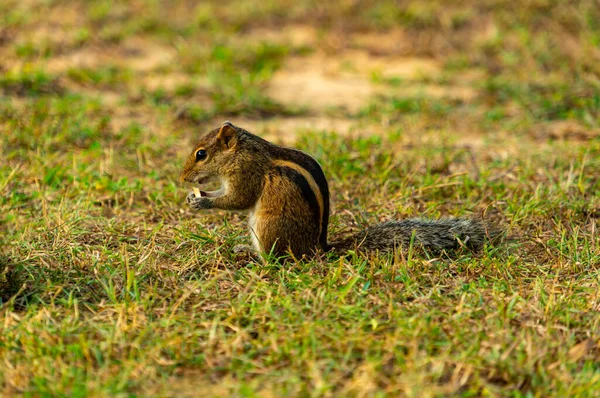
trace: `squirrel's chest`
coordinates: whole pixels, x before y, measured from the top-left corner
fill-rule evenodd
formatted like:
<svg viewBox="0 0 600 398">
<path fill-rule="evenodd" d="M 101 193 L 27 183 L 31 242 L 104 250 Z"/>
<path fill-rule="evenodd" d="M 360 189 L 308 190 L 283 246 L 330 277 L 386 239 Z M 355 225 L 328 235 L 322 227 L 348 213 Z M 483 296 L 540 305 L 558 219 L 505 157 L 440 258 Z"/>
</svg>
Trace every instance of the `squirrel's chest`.
<svg viewBox="0 0 600 398">
<path fill-rule="evenodd" d="M 256 204 L 254 208 L 249 212 L 248 219 L 248 224 L 252 240 L 252 245 L 258 252 L 262 252 L 262 248 L 260 244 L 259 237 L 260 230 L 259 229 L 260 200 Z"/>
</svg>

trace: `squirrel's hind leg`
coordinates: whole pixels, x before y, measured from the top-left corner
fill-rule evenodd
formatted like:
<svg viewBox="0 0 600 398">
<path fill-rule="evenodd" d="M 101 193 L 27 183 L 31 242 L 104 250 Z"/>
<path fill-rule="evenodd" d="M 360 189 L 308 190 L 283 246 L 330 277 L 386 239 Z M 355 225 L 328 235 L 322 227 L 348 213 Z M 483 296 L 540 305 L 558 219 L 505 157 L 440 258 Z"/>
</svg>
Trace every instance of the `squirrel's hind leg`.
<svg viewBox="0 0 600 398">
<path fill-rule="evenodd" d="M 306 232 L 306 226 L 299 227 L 295 225 L 295 220 L 291 219 L 283 219 L 275 223 L 271 222 L 258 223 L 258 227 L 256 231 L 263 251 L 267 254 L 271 254 L 277 257 L 284 257 L 292 254 L 297 260 L 301 259 L 305 255 L 313 256 L 318 246 L 317 235 L 315 231 Z"/>
</svg>

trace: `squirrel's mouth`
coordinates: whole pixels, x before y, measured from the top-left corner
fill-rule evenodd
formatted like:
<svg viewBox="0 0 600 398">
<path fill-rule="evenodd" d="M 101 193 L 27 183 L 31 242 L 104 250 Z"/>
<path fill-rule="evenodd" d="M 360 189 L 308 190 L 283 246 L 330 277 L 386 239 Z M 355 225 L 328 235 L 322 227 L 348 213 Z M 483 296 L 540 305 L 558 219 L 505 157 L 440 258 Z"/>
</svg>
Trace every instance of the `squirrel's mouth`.
<svg viewBox="0 0 600 398">
<path fill-rule="evenodd" d="M 203 191 L 201 190 L 199 191 L 201 196 L 204 197 L 209 197 L 214 198 L 223 196 L 225 194 L 225 190 L 224 187 L 222 187 L 218 189 L 213 191 Z"/>
<path fill-rule="evenodd" d="M 226 181 L 221 181 L 222 183 L 221 187 L 215 190 L 211 191 L 207 191 L 201 190 L 197 188 L 194 188 L 196 195 L 200 194 L 200 196 L 213 198 L 220 197 L 225 195 L 227 190 L 227 185 Z M 197 179 L 196 183 L 200 186 L 215 180 L 209 177 Z"/>
</svg>

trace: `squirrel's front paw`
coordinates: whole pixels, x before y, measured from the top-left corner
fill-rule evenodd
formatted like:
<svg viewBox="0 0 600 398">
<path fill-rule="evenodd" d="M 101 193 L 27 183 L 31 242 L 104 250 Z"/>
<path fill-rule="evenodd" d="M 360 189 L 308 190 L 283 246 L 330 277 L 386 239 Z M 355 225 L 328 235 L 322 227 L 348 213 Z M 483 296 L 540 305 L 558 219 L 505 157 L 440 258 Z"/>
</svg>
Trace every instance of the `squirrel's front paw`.
<svg viewBox="0 0 600 398">
<path fill-rule="evenodd" d="M 190 192 L 187 197 L 187 202 L 190 207 L 195 210 L 209 209 L 213 207 L 212 204 L 212 199 L 207 197 L 196 196 L 194 192 Z"/>
</svg>

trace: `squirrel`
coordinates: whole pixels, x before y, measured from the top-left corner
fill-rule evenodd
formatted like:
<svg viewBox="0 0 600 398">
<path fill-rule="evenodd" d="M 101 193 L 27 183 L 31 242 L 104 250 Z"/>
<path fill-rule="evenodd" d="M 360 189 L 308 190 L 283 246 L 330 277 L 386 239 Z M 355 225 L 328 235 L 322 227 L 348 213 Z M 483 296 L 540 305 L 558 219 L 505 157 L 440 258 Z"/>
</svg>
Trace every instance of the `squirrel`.
<svg viewBox="0 0 600 398">
<path fill-rule="evenodd" d="M 278 257 L 290 254 L 297 258 L 314 255 L 319 251 L 333 251 L 341 253 L 354 249 L 364 252 L 374 251 L 387 252 L 407 247 L 413 243 L 438 251 L 456 249 L 465 246 L 475 250 L 481 249 L 490 235 L 486 224 L 480 220 L 469 218 L 449 218 L 436 220 L 412 219 L 380 223 L 336 242 L 328 242 L 327 235 L 330 207 L 330 194 L 327 180 L 319 163 L 311 156 L 299 150 L 276 145 L 226 121 L 221 126 L 202 137 L 188 158 L 180 175 L 180 181 L 201 185 L 218 179 L 222 187 L 215 191 L 200 191 L 196 188 L 187 195 L 187 203 L 194 210 L 217 209 L 249 211 L 249 224 L 254 250 L 260 253 L 271 253 Z"/>
</svg>

